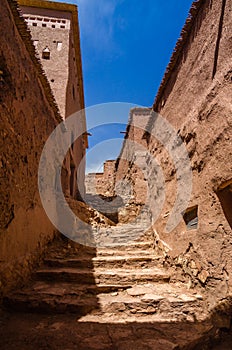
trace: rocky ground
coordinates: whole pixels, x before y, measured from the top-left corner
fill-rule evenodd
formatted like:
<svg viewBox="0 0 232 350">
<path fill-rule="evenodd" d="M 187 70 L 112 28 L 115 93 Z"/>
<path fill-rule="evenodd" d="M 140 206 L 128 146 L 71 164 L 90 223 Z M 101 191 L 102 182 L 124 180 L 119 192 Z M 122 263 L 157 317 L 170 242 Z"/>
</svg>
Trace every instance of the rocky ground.
<svg viewBox="0 0 232 350">
<path fill-rule="evenodd" d="M 218 332 L 213 326 L 211 321 L 207 316 L 207 309 L 204 297 L 196 291 L 189 290 L 184 283 L 170 283 L 170 271 L 162 268 L 162 257 L 155 255 L 150 241 L 132 243 L 112 248 L 85 248 L 66 239 L 58 239 L 50 246 L 43 266 L 35 272 L 29 284 L 5 297 L 4 302 L 4 308 L 1 313 L 0 335 L 1 341 L 0 349 L 5 350 L 58 349 L 71 350 L 75 349 L 82 350 L 136 349 L 141 350 L 208 349 L 231 349 L 231 336 L 226 333 Z M 225 343 L 217 345 L 223 336 Z"/>
</svg>

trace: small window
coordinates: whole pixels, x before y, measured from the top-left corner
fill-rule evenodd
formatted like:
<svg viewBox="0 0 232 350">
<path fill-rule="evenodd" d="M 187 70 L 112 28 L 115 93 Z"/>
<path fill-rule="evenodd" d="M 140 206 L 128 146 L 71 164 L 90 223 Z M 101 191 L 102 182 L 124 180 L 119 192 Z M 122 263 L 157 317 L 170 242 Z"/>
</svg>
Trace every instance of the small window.
<svg viewBox="0 0 232 350">
<path fill-rule="evenodd" d="M 62 42 L 57 42 L 57 51 L 61 51 L 62 49 Z"/>
<path fill-rule="evenodd" d="M 217 191 L 217 195 L 219 199 L 220 203 L 226 219 L 231 228 L 232 228 L 232 212 L 231 208 L 232 200 L 232 180 L 229 181 L 229 182 L 225 184 Z"/>
<path fill-rule="evenodd" d="M 71 147 L 73 151 L 74 147 L 74 143 L 75 139 L 74 141 L 74 135 L 72 130 L 71 135 Z"/>
<path fill-rule="evenodd" d="M 37 25 L 37 23 L 32 23 L 32 26 L 36 27 Z"/>
<path fill-rule="evenodd" d="M 33 43 L 36 49 L 38 47 L 38 43 L 39 41 L 38 40 L 34 40 Z"/>
<path fill-rule="evenodd" d="M 183 218 L 187 227 L 187 230 L 197 229 L 198 225 L 198 206 L 194 206 L 187 209 L 186 210 L 183 215 Z"/>
<path fill-rule="evenodd" d="M 66 20 L 62 20 L 62 23 L 66 23 Z"/>
<path fill-rule="evenodd" d="M 53 28 L 57 27 L 53 24 L 52 27 Z"/>
<path fill-rule="evenodd" d="M 46 27 L 47 25 L 44 23 L 42 23 L 42 27 Z"/>
<path fill-rule="evenodd" d="M 42 58 L 48 60 L 50 60 L 50 51 L 48 47 L 45 47 L 45 48 L 42 53 Z"/>
<path fill-rule="evenodd" d="M 53 84 L 55 80 L 53 79 L 51 79 L 51 81 Z"/>
<path fill-rule="evenodd" d="M 63 25 L 61 25 L 60 28 L 65 29 L 65 26 Z"/>
<path fill-rule="evenodd" d="M 45 23 L 46 22 L 49 22 L 51 20 L 47 18 L 44 18 Z"/>
<path fill-rule="evenodd" d="M 75 87 L 73 85 L 72 92 L 73 96 L 73 100 L 75 100 Z"/>
</svg>

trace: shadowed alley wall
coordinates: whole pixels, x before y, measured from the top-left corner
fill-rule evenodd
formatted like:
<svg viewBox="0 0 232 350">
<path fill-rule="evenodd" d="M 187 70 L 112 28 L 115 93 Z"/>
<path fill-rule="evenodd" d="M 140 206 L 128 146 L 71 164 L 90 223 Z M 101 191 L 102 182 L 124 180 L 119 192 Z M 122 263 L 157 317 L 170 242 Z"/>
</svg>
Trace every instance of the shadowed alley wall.
<svg viewBox="0 0 232 350">
<path fill-rule="evenodd" d="M 37 174 L 40 155 L 46 139 L 61 119 L 55 104 L 48 84 L 45 77 L 41 75 L 42 70 L 40 66 L 40 75 L 33 59 L 34 55 L 34 48 L 26 31 L 26 26 L 18 16 L 16 5 L 13 1 L 2 0 L 0 4 L 0 33 L 1 37 L 0 54 L 0 97 L 1 133 L 0 141 L 1 157 L 0 161 L 1 167 L 0 183 L 1 201 L 0 246 L 0 291 L 4 292 L 16 285 L 26 277 L 46 244 L 54 236 L 54 228 L 47 217 L 41 205 L 38 191 Z"/>
<path fill-rule="evenodd" d="M 232 97 L 231 93 L 232 75 L 231 57 L 232 53 L 232 1 L 216 0 L 199 0 L 194 3 L 189 17 L 182 32 L 181 38 L 177 44 L 154 103 L 153 110 L 169 121 L 183 141 L 188 151 L 193 173 L 193 184 L 192 195 L 187 209 L 179 225 L 171 233 L 166 233 L 165 228 L 175 202 L 177 186 L 176 171 L 172 157 L 156 139 L 150 136 L 157 126 L 155 114 L 150 117 L 147 127 L 149 132 L 144 133 L 147 143 L 147 173 L 144 180 L 148 187 L 150 208 L 154 208 L 160 205 L 161 199 L 160 189 L 155 186 L 157 171 L 152 161 L 152 157 L 161 165 L 165 180 L 165 203 L 162 211 L 154 226 L 157 238 L 156 242 L 162 250 L 165 242 L 165 255 L 168 246 L 168 255 L 182 270 L 191 283 L 197 283 L 215 291 L 213 298 L 226 296 L 232 286 L 232 262 L 231 255 L 232 237 L 231 226 L 232 194 L 231 190 L 232 176 L 232 147 L 231 142 L 232 120 Z M 136 182 L 138 174 L 133 164 L 127 175 L 132 187 Z M 169 136 L 167 131 L 167 141 Z"/>
</svg>

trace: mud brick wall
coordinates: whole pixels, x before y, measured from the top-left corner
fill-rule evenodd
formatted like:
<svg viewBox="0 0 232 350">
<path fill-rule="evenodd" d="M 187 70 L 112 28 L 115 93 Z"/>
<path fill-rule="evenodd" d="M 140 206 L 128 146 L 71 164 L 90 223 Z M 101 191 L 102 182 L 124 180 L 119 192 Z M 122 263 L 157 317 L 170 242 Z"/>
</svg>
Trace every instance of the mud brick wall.
<svg viewBox="0 0 232 350">
<path fill-rule="evenodd" d="M 54 237 L 54 228 L 47 217 L 42 207 L 38 191 L 37 179 L 38 166 L 41 152 L 47 138 L 57 124 L 59 119 L 56 108 L 51 104 L 52 97 L 49 93 L 48 85 L 42 84 L 43 78 L 39 77 L 37 69 L 29 52 L 34 47 L 30 44 L 25 45 L 22 35 L 28 36 L 26 31 L 15 10 L 15 4 L 11 1 L 1 0 L 0 7 L 0 34 L 1 38 L 0 53 L 0 115 L 1 119 L 0 140 L 0 191 L 1 195 L 0 208 L 1 213 L 0 228 L 0 291 L 3 293 L 22 282 L 32 270 L 34 265 L 39 259 L 48 241 Z"/>
<path fill-rule="evenodd" d="M 155 242 L 164 253 L 189 280 L 190 285 L 196 284 L 212 291 L 212 299 L 225 297 L 231 290 L 232 284 L 232 260 L 231 256 L 232 238 L 232 149 L 231 137 L 232 129 L 232 67 L 231 63 L 232 49 L 232 2 L 227 0 L 199 0 L 194 3 L 189 17 L 181 34 L 153 105 L 153 111 L 157 112 L 170 123 L 176 132 L 181 138 L 188 152 L 192 168 L 193 182 L 192 194 L 186 212 L 183 212 L 181 221 L 175 229 L 167 234 L 166 226 L 176 199 L 177 189 L 177 178 L 172 156 L 158 140 L 152 136 L 157 127 L 156 118 L 154 114 L 150 117 L 146 127 L 147 131 L 143 136 L 147 142 L 147 153 L 145 157 L 146 168 L 144 177 L 136 170 L 135 166 L 125 166 L 126 161 L 118 159 L 116 179 L 126 179 L 126 185 L 119 187 L 125 193 L 127 187 L 131 188 L 129 196 L 134 195 L 139 200 L 144 201 L 143 194 L 139 192 L 143 185 L 148 187 L 148 201 L 152 212 L 157 209 L 162 201 L 162 188 L 157 187 L 157 164 L 160 164 L 165 182 L 163 188 L 165 192 L 165 201 L 158 219 L 154 224 Z M 121 154 L 132 158 L 136 155 L 131 148 L 127 146 L 127 139 L 134 138 L 131 130 L 124 143 Z M 136 185 L 138 180 L 144 184 Z M 169 136 L 167 131 L 167 141 Z"/>
<path fill-rule="evenodd" d="M 232 122 L 232 67 L 231 63 L 232 47 L 232 1 L 216 0 L 212 1 L 196 1 L 196 10 L 192 9 L 193 16 L 191 22 L 186 24 L 184 33 L 185 40 L 178 43 L 177 48 L 155 101 L 153 108 L 170 122 L 182 139 L 188 151 L 192 167 L 193 181 L 192 194 L 189 205 L 189 210 L 198 222 L 197 228 L 188 213 L 171 233 L 165 233 L 165 227 L 175 201 L 177 186 L 175 169 L 171 155 L 166 152 L 163 146 L 152 137 L 148 138 L 148 150 L 162 166 L 165 178 L 165 190 L 166 198 L 162 213 L 155 225 L 159 237 L 167 243 L 170 248 L 169 254 L 191 279 L 197 281 L 207 288 L 213 288 L 214 297 L 226 295 L 232 286 L 232 260 L 231 256 L 232 238 L 231 222 L 232 200 L 232 146 L 231 142 Z M 151 185 L 155 180 L 155 170 L 149 165 L 147 176 L 149 180 L 150 204 L 159 202 L 159 192 Z M 157 127 L 151 116 L 149 123 L 150 131 Z M 198 214 L 194 214 L 194 207 Z"/>
</svg>

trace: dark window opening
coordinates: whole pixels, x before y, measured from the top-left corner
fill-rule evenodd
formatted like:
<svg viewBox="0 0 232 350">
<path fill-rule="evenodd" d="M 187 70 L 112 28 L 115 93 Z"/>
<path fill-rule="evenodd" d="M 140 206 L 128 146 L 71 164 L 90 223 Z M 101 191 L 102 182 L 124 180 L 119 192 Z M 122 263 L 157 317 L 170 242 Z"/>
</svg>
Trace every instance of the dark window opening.
<svg viewBox="0 0 232 350">
<path fill-rule="evenodd" d="M 55 80 L 53 79 L 51 79 L 52 84 Z"/>
<path fill-rule="evenodd" d="M 74 85 L 72 90 L 73 98 L 75 101 L 75 89 Z"/>
<path fill-rule="evenodd" d="M 230 183 L 230 184 L 223 188 L 217 191 L 217 195 L 221 204 L 224 214 L 231 228 L 232 228 L 232 183 Z"/>
<path fill-rule="evenodd" d="M 187 208 L 183 215 L 183 218 L 187 227 L 187 230 L 197 229 L 198 227 L 198 207 L 197 205 L 193 207 Z"/>
<path fill-rule="evenodd" d="M 31 25 L 36 27 L 37 25 L 37 23 L 31 23 L 33 24 Z"/>
<path fill-rule="evenodd" d="M 43 59 L 50 60 L 50 51 L 48 47 L 47 47 L 43 50 L 42 55 L 42 57 Z"/>
<path fill-rule="evenodd" d="M 55 25 L 52 25 L 52 28 L 55 28 Z"/>
<path fill-rule="evenodd" d="M 60 28 L 64 29 L 66 27 L 63 25 L 61 25 Z"/>
<path fill-rule="evenodd" d="M 44 23 L 42 23 L 42 27 L 46 27 L 46 24 Z"/>
<path fill-rule="evenodd" d="M 72 151 L 74 148 L 74 135 L 72 131 L 71 133 L 71 145 Z"/>
</svg>

